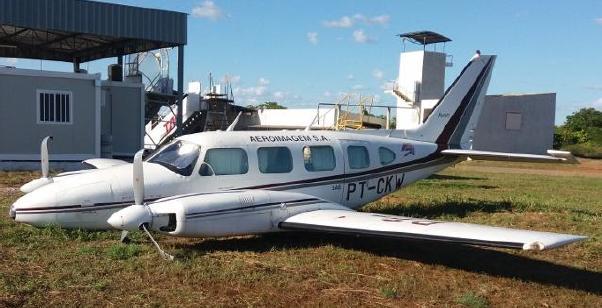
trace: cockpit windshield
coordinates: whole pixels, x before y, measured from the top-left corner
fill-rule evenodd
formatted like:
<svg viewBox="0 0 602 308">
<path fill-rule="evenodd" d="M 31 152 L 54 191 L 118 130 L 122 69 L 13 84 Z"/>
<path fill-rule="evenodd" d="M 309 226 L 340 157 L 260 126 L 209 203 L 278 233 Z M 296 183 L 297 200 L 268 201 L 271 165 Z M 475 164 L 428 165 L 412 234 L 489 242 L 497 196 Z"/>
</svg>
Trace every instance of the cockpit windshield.
<svg viewBox="0 0 602 308">
<path fill-rule="evenodd" d="M 147 162 L 158 164 L 164 166 L 172 171 L 184 176 L 188 176 L 191 175 L 200 153 L 200 146 L 191 143 L 180 141 L 178 141 L 167 146 L 149 158 Z"/>
</svg>

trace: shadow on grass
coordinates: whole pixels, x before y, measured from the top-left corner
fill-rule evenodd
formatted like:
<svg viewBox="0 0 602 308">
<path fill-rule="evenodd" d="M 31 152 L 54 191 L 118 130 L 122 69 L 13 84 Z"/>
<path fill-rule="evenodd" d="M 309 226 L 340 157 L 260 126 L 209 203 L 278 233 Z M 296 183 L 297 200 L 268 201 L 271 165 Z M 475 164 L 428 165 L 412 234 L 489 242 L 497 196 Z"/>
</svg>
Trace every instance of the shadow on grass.
<svg viewBox="0 0 602 308">
<path fill-rule="evenodd" d="M 188 244 L 177 244 L 176 247 L 182 249 L 185 259 L 187 252 L 191 254 L 194 250 L 201 251 L 229 251 L 246 252 L 250 251 L 259 253 L 277 250 L 312 248 L 329 245 L 351 250 L 361 251 L 377 255 L 415 261 L 431 265 L 439 265 L 474 273 L 483 273 L 491 276 L 520 279 L 524 281 L 590 292 L 602 296 L 602 273 L 585 270 L 513 254 L 503 251 L 463 245 L 456 245 L 444 243 L 407 240 L 396 240 L 368 237 L 355 237 L 332 234 L 327 234 L 292 232 L 285 232 L 247 238 L 215 239 L 208 239 L 192 245 Z"/>
<path fill-rule="evenodd" d="M 472 177 L 462 176 L 444 175 L 438 174 L 434 174 L 430 176 L 429 175 L 428 179 L 439 180 L 485 180 L 488 178 L 482 177 Z"/>
<path fill-rule="evenodd" d="M 419 203 L 415 203 L 405 206 L 396 206 L 372 205 L 366 209 L 370 212 L 406 216 L 421 218 L 437 218 L 443 216 L 451 216 L 464 217 L 471 213 L 475 212 L 492 213 L 508 211 L 512 211 L 512 204 L 508 201 L 489 201 L 485 202 L 480 200 L 463 200 L 461 201 L 451 201 L 428 203 L 429 204 Z"/>
</svg>

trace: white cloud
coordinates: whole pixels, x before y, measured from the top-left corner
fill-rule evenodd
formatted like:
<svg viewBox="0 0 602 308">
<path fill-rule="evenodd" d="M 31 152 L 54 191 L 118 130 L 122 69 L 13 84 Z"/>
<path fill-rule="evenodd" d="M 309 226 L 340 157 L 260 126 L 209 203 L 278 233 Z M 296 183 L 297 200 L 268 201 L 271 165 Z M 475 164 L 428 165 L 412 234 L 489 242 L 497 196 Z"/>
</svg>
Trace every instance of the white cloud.
<svg viewBox="0 0 602 308">
<path fill-rule="evenodd" d="M 351 17 L 347 16 L 344 16 L 339 19 L 333 20 L 328 20 L 323 22 L 323 26 L 330 28 L 350 28 L 359 23 L 370 25 L 380 25 L 384 26 L 388 24 L 390 20 L 390 15 L 381 15 L 370 17 L 366 17 L 365 15 L 357 13 Z"/>
<path fill-rule="evenodd" d="M 602 109 L 602 98 L 600 98 L 591 103 L 591 106 L 597 109 Z"/>
<path fill-rule="evenodd" d="M 389 91 L 393 90 L 395 83 L 395 81 L 385 81 L 380 87 L 382 90 Z"/>
<path fill-rule="evenodd" d="M 329 91 L 325 91 L 323 94 L 324 97 L 331 97 L 332 95 L 333 94 Z"/>
<path fill-rule="evenodd" d="M 264 96 L 267 92 L 267 87 L 265 86 L 251 86 L 253 87 L 237 88 L 235 89 L 235 93 L 236 92 L 242 96 Z"/>
<path fill-rule="evenodd" d="M 344 16 L 337 20 L 324 21 L 323 24 L 325 27 L 332 28 L 349 28 L 353 26 L 355 21 L 351 18 L 347 16 Z"/>
<path fill-rule="evenodd" d="M 284 99 L 287 95 L 287 93 L 281 91 L 277 91 L 273 93 L 273 97 L 276 99 L 280 100 Z"/>
<path fill-rule="evenodd" d="M 316 32 L 308 32 L 307 34 L 307 38 L 310 43 L 314 45 L 317 45 L 318 43 L 318 33 Z"/>
<path fill-rule="evenodd" d="M 598 17 L 600 18 L 595 18 L 594 21 L 596 24 L 601 25 L 602 25 L 602 17 Z"/>
<path fill-rule="evenodd" d="M 382 15 L 378 16 L 375 16 L 369 19 L 368 22 L 368 23 L 372 24 L 385 25 L 390 21 L 390 16 L 388 15 Z"/>
<path fill-rule="evenodd" d="M 240 75 L 225 75 L 222 80 L 224 84 L 225 83 L 229 83 L 228 82 L 232 85 L 236 85 L 240 83 L 241 78 Z"/>
<path fill-rule="evenodd" d="M 210 0 L 205 0 L 201 5 L 197 6 L 192 9 L 192 16 L 199 18 L 209 19 L 214 21 L 223 17 L 223 12 L 214 2 Z"/>
<path fill-rule="evenodd" d="M 346 77 L 347 80 L 354 80 L 355 78 L 353 74 L 348 74 Z"/>
<path fill-rule="evenodd" d="M 382 80 L 384 76 L 384 74 L 382 70 L 378 69 L 374 69 L 372 73 L 373 77 L 378 80 Z"/>
<path fill-rule="evenodd" d="M 270 81 L 267 79 L 263 77 L 260 77 L 258 81 L 258 85 L 262 86 L 266 86 L 270 84 Z"/>
<path fill-rule="evenodd" d="M 360 84 L 357 84 L 353 86 L 352 89 L 355 90 L 359 90 L 364 89 L 364 86 Z"/>
<path fill-rule="evenodd" d="M 353 37 L 354 41 L 361 44 L 373 42 L 375 41 L 375 39 L 370 37 L 365 33 L 363 29 L 358 29 L 353 32 Z"/>
</svg>

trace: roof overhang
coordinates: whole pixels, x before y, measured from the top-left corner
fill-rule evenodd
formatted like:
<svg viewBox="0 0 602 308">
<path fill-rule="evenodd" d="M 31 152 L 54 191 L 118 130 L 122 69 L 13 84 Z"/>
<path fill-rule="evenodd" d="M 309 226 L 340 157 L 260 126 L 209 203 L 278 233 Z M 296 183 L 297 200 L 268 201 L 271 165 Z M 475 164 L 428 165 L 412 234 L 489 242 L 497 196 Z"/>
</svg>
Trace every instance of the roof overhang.
<svg viewBox="0 0 602 308">
<path fill-rule="evenodd" d="M 411 40 L 410 41 L 417 44 L 424 45 L 439 43 L 444 43 L 452 40 L 438 33 L 430 31 L 418 31 L 416 32 L 410 32 L 397 35 L 403 39 Z"/>
<path fill-rule="evenodd" d="M 28 58 L 72 62 L 85 62 L 103 58 L 113 57 L 161 48 L 180 46 L 187 44 L 187 14 L 176 12 L 81 0 L 0 0 L 0 57 Z"/>
</svg>

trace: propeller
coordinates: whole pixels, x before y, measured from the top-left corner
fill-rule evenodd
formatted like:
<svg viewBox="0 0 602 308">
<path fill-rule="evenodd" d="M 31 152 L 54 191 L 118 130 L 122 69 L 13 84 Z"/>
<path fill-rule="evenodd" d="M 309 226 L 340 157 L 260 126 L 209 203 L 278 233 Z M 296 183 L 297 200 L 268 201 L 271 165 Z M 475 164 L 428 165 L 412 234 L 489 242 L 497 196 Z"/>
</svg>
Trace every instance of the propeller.
<svg viewBox="0 0 602 308">
<path fill-rule="evenodd" d="M 48 142 L 54 139 L 52 136 L 47 136 L 42 140 L 40 152 L 41 156 L 41 160 L 40 161 L 41 165 L 42 177 L 29 182 L 20 187 L 20 190 L 25 193 L 31 192 L 43 186 L 48 184 L 53 183 L 53 179 L 49 174 L 49 161 Z"/>
<path fill-rule="evenodd" d="M 162 250 L 151 234 L 148 230 L 149 225 L 152 224 L 153 216 L 153 212 L 144 202 L 144 180 L 143 163 L 142 159 L 144 150 L 140 150 L 134 155 L 133 170 L 133 180 L 134 204 L 123 209 L 111 215 L 107 221 L 114 228 L 123 230 L 122 235 L 122 241 L 128 234 L 124 232 L 142 230 L 147 234 L 157 249 L 160 255 L 165 259 L 170 261 L 175 258 Z"/>
<path fill-rule="evenodd" d="M 53 140 L 53 136 L 47 136 L 42 140 L 41 147 L 41 162 L 42 178 L 49 178 L 49 160 L 48 145 L 48 141 Z"/>
</svg>

